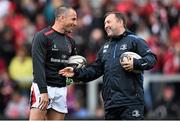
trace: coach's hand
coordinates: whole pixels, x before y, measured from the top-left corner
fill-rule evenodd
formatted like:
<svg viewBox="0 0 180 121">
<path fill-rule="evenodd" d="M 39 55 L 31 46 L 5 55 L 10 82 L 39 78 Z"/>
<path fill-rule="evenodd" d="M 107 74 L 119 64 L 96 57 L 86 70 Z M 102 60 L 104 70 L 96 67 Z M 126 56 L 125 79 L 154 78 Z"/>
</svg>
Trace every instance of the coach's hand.
<svg viewBox="0 0 180 121">
<path fill-rule="evenodd" d="M 122 67 L 127 71 L 133 71 L 133 58 L 132 57 L 128 57 L 130 58 L 126 61 L 121 62 Z"/>
<path fill-rule="evenodd" d="M 38 107 L 40 110 L 45 111 L 47 109 L 49 101 L 48 94 L 47 93 L 43 93 L 39 95 L 41 96 L 40 100 L 40 103 Z"/>
<path fill-rule="evenodd" d="M 74 75 L 74 69 L 71 67 L 67 67 L 59 71 L 59 74 L 61 74 L 66 77 L 73 77 Z"/>
</svg>

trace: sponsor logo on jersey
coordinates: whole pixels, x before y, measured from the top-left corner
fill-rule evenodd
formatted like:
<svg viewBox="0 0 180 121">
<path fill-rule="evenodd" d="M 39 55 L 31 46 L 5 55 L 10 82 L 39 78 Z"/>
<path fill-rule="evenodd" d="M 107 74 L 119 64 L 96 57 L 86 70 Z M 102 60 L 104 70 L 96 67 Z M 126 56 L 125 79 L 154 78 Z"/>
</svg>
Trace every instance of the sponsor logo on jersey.
<svg viewBox="0 0 180 121">
<path fill-rule="evenodd" d="M 52 48 L 52 51 L 58 51 L 59 50 L 55 44 L 54 44 Z"/>
<path fill-rule="evenodd" d="M 108 43 L 107 45 L 105 45 L 103 49 L 103 53 L 106 53 L 108 48 L 109 48 L 109 47 Z"/>
<path fill-rule="evenodd" d="M 120 50 L 126 50 L 127 48 L 127 44 L 124 44 L 120 46 Z"/>
<path fill-rule="evenodd" d="M 68 48 L 68 52 L 71 53 L 72 52 L 72 48 L 71 45 L 68 44 L 67 46 Z"/>
<path fill-rule="evenodd" d="M 50 60 L 51 62 L 62 63 L 68 63 L 68 60 L 62 59 L 51 58 Z"/>
<path fill-rule="evenodd" d="M 107 49 L 109 46 L 110 45 L 106 45 L 105 44 L 104 49 Z"/>
<path fill-rule="evenodd" d="M 63 54 L 61 56 L 62 59 L 66 59 L 67 57 L 67 55 Z"/>
</svg>

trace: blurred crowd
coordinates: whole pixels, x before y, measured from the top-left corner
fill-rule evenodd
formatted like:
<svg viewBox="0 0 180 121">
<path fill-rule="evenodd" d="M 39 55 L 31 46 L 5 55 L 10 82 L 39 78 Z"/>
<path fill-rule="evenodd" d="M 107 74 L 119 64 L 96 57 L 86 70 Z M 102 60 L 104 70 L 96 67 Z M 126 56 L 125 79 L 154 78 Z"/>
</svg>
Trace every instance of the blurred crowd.
<svg viewBox="0 0 180 121">
<path fill-rule="evenodd" d="M 104 31 L 104 16 L 106 12 L 115 10 L 124 13 L 128 21 L 128 29 L 132 31 L 141 37 L 146 40 L 152 50 L 157 56 L 158 62 L 154 68 L 147 73 L 153 74 L 180 74 L 180 0 L 0 0 L 0 119 L 27 119 L 29 112 L 29 95 L 31 83 L 33 78 L 32 71 L 31 45 L 34 34 L 45 27 L 53 25 L 54 17 L 54 8 L 60 5 L 70 5 L 78 12 L 78 26 L 76 31 L 72 35 L 76 42 L 79 54 L 85 56 L 89 63 L 95 60 L 96 54 L 102 45 L 108 40 Z M 180 119 L 180 105 L 178 101 L 180 98 L 177 94 L 180 89 L 180 83 L 174 84 L 159 84 L 158 89 L 160 89 L 160 98 L 152 100 L 153 106 L 146 108 L 146 118 L 153 119 Z M 80 118 L 84 119 L 90 116 L 87 107 L 87 100 L 86 89 L 87 85 L 74 85 L 74 84 L 68 87 L 68 98 L 69 114 L 67 115 L 67 119 L 76 119 Z M 102 103 L 100 96 L 98 96 L 99 104 L 96 111 L 95 119 L 102 119 L 103 115 L 104 115 Z"/>
</svg>

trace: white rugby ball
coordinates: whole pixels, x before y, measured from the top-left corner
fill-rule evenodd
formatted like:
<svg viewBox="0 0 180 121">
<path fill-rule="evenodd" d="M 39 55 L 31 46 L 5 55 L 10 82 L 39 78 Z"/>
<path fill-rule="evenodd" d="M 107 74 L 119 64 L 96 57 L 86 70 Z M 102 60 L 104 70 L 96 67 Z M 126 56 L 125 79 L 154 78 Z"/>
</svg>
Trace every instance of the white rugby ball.
<svg viewBox="0 0 180 121">
<path fill-rule="evenodd" d="M 138 59 L 143 58 L 141 56 L 134 52 L 125 52 L 121 54 L 120 59 L 120 63 L 125 61 L 129 61 L 130 59 L 130 57 L 132 57 L 136 59 Z M 142 70 L 133 70 L 133 72 L 138 73 L 142 73 Z"/>
<path fill-rule="evenodd" d="M 78 55 L 73 55 L 75 56 L 70 56 L 68 60 L 68 65 L 71 66 L 78 68 L 82 68 L 87 64 L 87 60 L 82 56 Z"/>
</svg>

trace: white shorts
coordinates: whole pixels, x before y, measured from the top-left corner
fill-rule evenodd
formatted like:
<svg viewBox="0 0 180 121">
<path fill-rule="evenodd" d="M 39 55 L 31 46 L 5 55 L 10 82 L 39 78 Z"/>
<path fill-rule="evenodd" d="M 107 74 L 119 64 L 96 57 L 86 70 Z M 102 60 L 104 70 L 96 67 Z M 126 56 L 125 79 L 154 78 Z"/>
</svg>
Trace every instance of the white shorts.
<svg viewBox="0 0 180 121">
<path fill-rule="evenodd" d="M 68 113 L 67 106 L 67 87 L 63 87 L 59 88 L 60 87 L 55 87 L 47 86 L 48 95 L 49 99 L 49 103 L 47 109 L 50 109 L 51 108 L 58 112 L 64 113 Z M 37 83 L 34 83 L 33 81 L 31 88 L 31 97 L 30 95 L 31 99 L 30 100 L 31 108 L 38 108 L 40 100 L 40 93 Z"/>
</svg>

